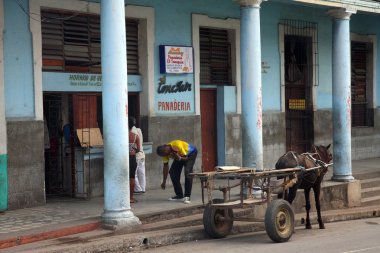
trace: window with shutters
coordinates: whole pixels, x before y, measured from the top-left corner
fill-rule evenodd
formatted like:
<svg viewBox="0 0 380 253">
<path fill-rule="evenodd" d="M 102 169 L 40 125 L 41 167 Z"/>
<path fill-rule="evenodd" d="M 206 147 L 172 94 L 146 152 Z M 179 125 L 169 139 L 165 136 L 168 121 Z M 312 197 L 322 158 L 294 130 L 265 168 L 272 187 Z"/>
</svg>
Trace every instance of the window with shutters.
<svg viewBox="0 0 380 253">
<path fill-rule="evenodd" d="M 100 17 L 98 15 L 78 14 L 48 10 L 41 10 L 42 48 L 43 71 L 80 72 L 84 72 L 101 73 Z M 138 20 L 132 19 L 126 19 L 127 54 L 128 74 L 139 74 L 138 55 Z"/>
<path fill-rule="evenodd" d="M 231 43 L 229 42 L 229 38 L 228 31 L 223 29 L 200 28 L 200 85 L 232 85 L 231 66 Z"/>
<path fill-rule="evenodd" d="M 370 102 L 371 93 L 369 85 L 371 82 L 371 72 L 372 66 L 371 62 L 372 54 L 372 43 L 356 41 L 352 41 L 351 44 L 351 103 L 352 123 L 352 127 L 367 126 L 373 126 L 373 109 L 371 109 Z"/>
</svg>

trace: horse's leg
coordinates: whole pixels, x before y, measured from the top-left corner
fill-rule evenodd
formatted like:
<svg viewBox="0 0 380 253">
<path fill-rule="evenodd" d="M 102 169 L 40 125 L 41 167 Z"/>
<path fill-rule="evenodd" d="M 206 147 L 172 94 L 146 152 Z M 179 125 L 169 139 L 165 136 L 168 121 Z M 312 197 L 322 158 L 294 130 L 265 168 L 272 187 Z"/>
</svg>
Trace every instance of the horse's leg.
<svg viewBox="0 0 380 253">
<path fill-rule="evenodd" d="M 310 222 L 310 218 L 309 213 L 311 208 L 310 201 L 310 192 L 311 188 L 305 188 L 304 191 L 305 201 L 306 217 L 306 221 L 305 228 L 307 229 L 311 229 L 312 227 Z"/>
<path fill-rule="evenodd" d="M 321 215 L 320 204 L 320 194 L 321 184 L 319 183 L 320 184 L 316 184 L 315 188 L 314 186 L 313 188 L 315 199 L 317 213 L 317 217 L 320 229 L 325 229 L 324 223 L 323 223 Z"/>
<path fill-rule="evenodd" d="M 292 203 L 294 200 L 295 199 L 298 188 L 297 184 L 293 185 L 295 186 L 289 188 L 288 190 L 287 199 L 290 204 L 292 204 Z"/>
<path fill-rule="evenodd" d="M 291 187 L 286 191 L 285 192 L 286 197 L 287 197 L 286 199 L 291 205 L 294 200 L 295 199 L 298 188 L 298 185 L 296 184 L 292 187 Z M 295 233 L 295 228 L 294 226 L 293 233 Z"/>
</svg>

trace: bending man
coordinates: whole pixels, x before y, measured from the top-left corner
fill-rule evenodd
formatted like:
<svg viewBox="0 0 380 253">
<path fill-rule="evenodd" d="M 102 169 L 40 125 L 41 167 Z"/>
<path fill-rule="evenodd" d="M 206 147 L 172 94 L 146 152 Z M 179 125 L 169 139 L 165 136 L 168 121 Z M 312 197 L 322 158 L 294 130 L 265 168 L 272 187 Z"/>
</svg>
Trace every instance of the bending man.
<svg viewBox="0 0 380 253">
<path fill-rule="evenodd" d="M 170 173 L 170 176 L 174 189 L 176 195 L 168 199 L 171 201 L 182 201 L 187 204 L 189 204 L 191 195 L 193 178 L 189 174 L 193 172 L 193 168 L 196 160 L 197 154 L 197 150 L 195 146 L 184 141 L 180 140 L 174 140 L 168 143 L 157 147 L 157 154 L 162 157 L 163 161 L 163 181 L 161 185 L 162 190 L 166 188 L 166 182 L 168 173 Z M 182 185 L 181 187 L 180 179 L 183 167 L 185 168 L 185 194 L 183 194 Z M 173 161 L 169 172 L 169 165 L 168 165 L 170 158 L 174 160 Z"/>
</svg>

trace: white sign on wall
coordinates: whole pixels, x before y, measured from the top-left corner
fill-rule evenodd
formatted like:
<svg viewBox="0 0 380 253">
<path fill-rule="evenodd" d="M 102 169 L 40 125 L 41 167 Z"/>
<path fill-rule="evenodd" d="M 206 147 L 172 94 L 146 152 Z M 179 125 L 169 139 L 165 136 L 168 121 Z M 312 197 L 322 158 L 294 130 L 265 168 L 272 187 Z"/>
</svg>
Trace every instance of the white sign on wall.
<svg viewBox="0 0 380 253">
<path fill-rule="evenodd" d="M 160 45 L 159 49 L 160 57 L 160 74 L 180 74 L 193 73 L 193 47 L 178 46 L 174 46 Z"/>
</svg>

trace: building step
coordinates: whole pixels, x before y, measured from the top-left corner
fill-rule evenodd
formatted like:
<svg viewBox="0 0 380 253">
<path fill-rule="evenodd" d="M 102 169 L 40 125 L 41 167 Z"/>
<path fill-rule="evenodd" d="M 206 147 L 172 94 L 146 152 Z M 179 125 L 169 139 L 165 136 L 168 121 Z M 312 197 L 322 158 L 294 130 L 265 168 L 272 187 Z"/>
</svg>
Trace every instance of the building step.
<svg viewBox="0 0 380 253">
<path fill-rule="evenodd" d="M 377 187 L 367 188 L 362 189 L 361 191 L 361 195 L 362 199 L 365 198 L 363 199 L 370 197 L 380 196 L 380 186 Z"/>
<path fill-rule="evenodd" d="M 152 213 L 139 215 L 139 218 L 142 223 L 142 224 L 146 224 L 151 223 L 162 221 L 175 219 L 193 215 L 203 213 L 204 207 L 201 203 L 200 205 L 190 206 L 186 206 L 186 207 L 169 210 L 165 210 L 164 212 L 154 212 Z"/>
<path fill-rule="evenodd" d="M 372 188 L 376 187 L 380 187 L 380 177 L 377 177 L 373 178 L 360 180 L 361 184 L 361 188 L 364 189 Z"/>
<path fill-rule="evenodd" d="M 379 205 L 380 203 L 380 195 L 376 196 L 364 198 L 361 199 L 361 204 L 362 206 L 366 206 Z"/>
<path fill-rule="evenodd" d="M 355 173 L 353 176 L 356 178 L 354 179 L 361 180 L 377 178 L 380 178 L 380 170 L 378 171 L 373 172 L 359 173 Z"/>
</svg>

